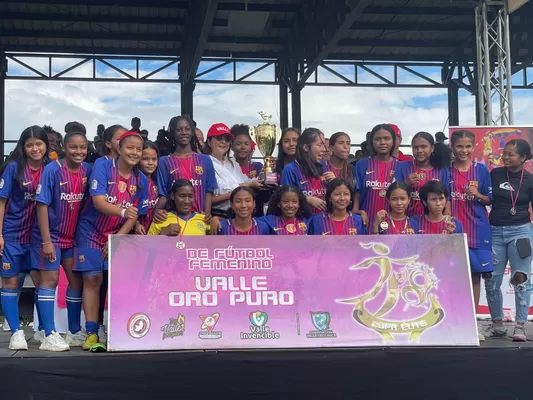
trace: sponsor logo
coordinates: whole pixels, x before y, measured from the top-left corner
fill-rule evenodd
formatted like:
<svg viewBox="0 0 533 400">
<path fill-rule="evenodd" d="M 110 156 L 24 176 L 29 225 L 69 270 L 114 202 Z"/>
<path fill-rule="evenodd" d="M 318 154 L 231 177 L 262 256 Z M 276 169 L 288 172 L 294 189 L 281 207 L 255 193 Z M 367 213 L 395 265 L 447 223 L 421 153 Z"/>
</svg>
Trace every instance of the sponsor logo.
<svg viewBox="0 0 533 400">
<path fill-rule="evenodd" d="M 500 190 L 501 189 L 510 191 L 514 191 L 514 190 L 510 184 L 509 182 L 504 182 L 499 185 Z"/>
<path fill-rule="evenodd" d="M 11 267 L 10 263 L 6 262 L 3 262 L 2 266 L 2 270 L 7 271 L 8 271 L 12 268 Z"/>
<path fill-rule="evenodd" d="M 365 172 L 367 176 L 368 175 L 374 173 L 374 171 L 367 171 Z"/>
<path fill-rule="evenodd" d="M 23 182 L 23 186 L 25 187 L 31 184 L 33 182 L 31 181 L 27 182 Z"/>
<path fill-rule="evenodd" d="M 453 192 L 451 194 L 452 199 L 458 200 L 471 201 L 475 200 L 475 198 L 473 195 L 469 195 L 465 193 Z"/>
<path fill-rule="evenodd" d="M 70 182 L 66 181 L 64 182 L 60 182 L 60 186 L 63 186 L 69 183 Z"/>
<path fill-rule="evenodd" d="M 331 318 L 329 312 L 310 312 L 311 318 L 312 323 L 315 329 L 308 332 L 306 335 L 307 338 L 336 338 L 337 334 L 332 330 L 330 328 Z"/>
<path fill-rule="evenodd" d="M 178 168 L 171 170 L 170 173 L 172 176 L 177 170 L 178 172 L 179 167 Z"/>
<path fill-rule="evenodd" d="M 201 322 L 202 320 L 201 331 L 197 336 L 201 339 L 218 339 L 222 337 L 222 331 L 213 331 L 220 317 L 220 313 L 215 313 L 211 315 L 204 315 L 200 316 Z"/>
<path fill-rule="evenodd" d="M 490 264 L 489 263 L 489 262 L 485 263 L 480 264 L 484 267 Z"/>
<path fill-rule="evenodd" d="M 83 193 L 61 193 L 60 198 L 60 200 L 71 202 L 78 202 L 83 200 L 85 194 Z"/>
<path fill-rule="evenodd" d="M 117 182 L 112 181 L 108 181 L 108 185 L 113 185 Z M 93 183 L 95 182 L 94 180 Z"/>
<path fill-rule="evenodd" d="M 163 333 L 162 338 L 164 340 L 168 338 L 180 337 L 184 335 L 185 329 L 185 318 L 183 314 L 178 314 L 177 318 L 169 318 L 169 322 L 161 327 L 161 332 Z"/>
<path fill-rule="evenodd" d="M 35 201 L 35 195 L 34 193 L 30 193 L 26 192 L 25 194 L 24 192 L 24 200 L 31 201 Z"/>
<path fill-rule="evenodd" d="M 139 339 L 145 336 L 149 332 L 151 324 L 150 320 L 148 316 L 142 313 L 137 313 L 132 315 L 129 320 L 127 324 L 127 329 L 130 336 L 134 338 Z"/>
<path fill-rule="evenodd" d="M 326 232 L 323 232 L 322 235 L 328 235 L 332 232 L 330 231 Z"/>
<path fill-rule="evenodd" d="M 267 313 L 261 311 L 257 311 L 249 314 L 249 320 L 251 324 L 249 327 L 250 332 L 240 332 L 240 339 L 247 340 L 276 339 L 280 339 L 280 333 L 272 330 L 268 325 L 267 327 L 268 317 Z"/>
<path fill-rule="evenodd" d="M 389 182 L 370 181 L 366 181 L 366 182 L 365 186 L 374 189 L 378 190 L 382 189 L 386 189 L 389 187 L 391 183 Z"/>
<path fill-rule="evenodd" d="M 305 185 L 303 184 L 307 183 L 307 180 L 305 181 L 300 181 L 300 185 Z"/>
</svg>

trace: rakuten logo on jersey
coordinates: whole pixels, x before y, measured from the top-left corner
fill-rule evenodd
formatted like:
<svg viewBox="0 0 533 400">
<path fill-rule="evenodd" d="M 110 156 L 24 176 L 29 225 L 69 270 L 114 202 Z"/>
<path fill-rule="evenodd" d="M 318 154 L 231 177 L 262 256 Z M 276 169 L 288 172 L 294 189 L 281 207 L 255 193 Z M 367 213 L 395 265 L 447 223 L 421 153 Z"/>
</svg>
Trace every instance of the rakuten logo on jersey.
<svg viewBox="0 0 533 400">
<path fill-rule="evenodd" d="M 411 193 L 411 199 L 416 200 L 420 200 L 420 198 L 419 191 L 414 191 L 412 192 Z"/>
<path fill-rule="evenodd" d="M 320 190 L 316 190 L 302 191 L 302 193 L 307 197 L 321 197 L 325 196 L 326 192 L 326 189 L 318 189 Z"/>
<path fill-rule="evenodd" d="M 467 195 L 466 193 L 452 192 L 451 195 L 452 199 L 459 200 L 467 201 L 471 201 L 475 200 L 475 197 L 471 195 Z"/>
<path fill-rule="evenodd" d="M 387 189 L 389 187 L 391 183 L 387 182 L 383 183 L 384 182 L 374 181 L 366 181 L 366 185 L 367 189 L 369 187 L 373 189 L 379 190 L 383 189 Z"/>
<path fill-rule="evenodd" d="M 155 200 L 149 200 L 148 203 L 148 208 L 152 209 L 153 208 L 156 206 L 157 200 L 153 199 Z"/>
<path fill-rule="evenodd" d="M 61 193 L 60 198 L 60 200 L 64 201 L 73 202 L 79 202 L 84 200 L 84 193 Z"/>
<path fill-rule="evenodd" d="M 189 180 L 193 186 L 194 187 L 202 186 L 202 181 L 198 179 L 191 179 Z M 175 180 L 173 181 L 171 187 L 175 182 Z"/>
<path fill-rule="evenodd" d="M 116 196 L 109 196 L 107 193 L 105 196 L 105 201 L 111 204 L 115 204 L 118 200 Z"/>
<path fill-rule="evenodd" d="M 35 199 L 36 195 L 34 193 L 30 193 L 26 192 L 24 194 L 24 200 L 31 201 L 35 201 Z"/>
</svg>

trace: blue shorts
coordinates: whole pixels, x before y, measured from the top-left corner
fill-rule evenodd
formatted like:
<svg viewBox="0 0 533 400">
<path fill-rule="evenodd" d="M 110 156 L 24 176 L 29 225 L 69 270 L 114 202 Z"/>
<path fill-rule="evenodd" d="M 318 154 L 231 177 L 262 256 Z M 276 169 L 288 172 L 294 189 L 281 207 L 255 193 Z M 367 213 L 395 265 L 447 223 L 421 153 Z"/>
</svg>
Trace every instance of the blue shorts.
<svg viewBox="0 0 533 400">
<path fill-rule="evenodd" d="M 489 249 L 477 249 L 469 248 L 470 267 L 472 273 L 489 273 L 494 271 L 493 261 L 492 256 L 492 251 Z"/>
<path fill-rule="evenodd" d="M 0 270 L 0 276 L 6 278 L 14 277 L 19 275 L 19 273 L 29 271 L 31 268 L 30 245 L 28 244 L 23 245 L 19 244 L 5 243 L 2 258 L 2 267 Z"/>
<path fill-rule="evenodd" d="M 47 259 L 43 256 L 42 247 L 32 246 L 30 251 L 31 255 L 31 266 L 32 270 L 53 271 L 58 271 L 60 267 L 62 260 L 74 257 L 73 256 L 73 248 L 62 248 L 54 247 L 56 255 L 56 261 L 52 262 Z"/>
<path fill-rule="evenodd" d="M 94 248 L 82 247 L 75 247 L 74 250 L 74 257 L 73 272 L 80 272 L 86 274 L 95 274 L 102 273 L 104 269 L 107 269 L 107 261 L 102 260 L 102 250 Z"/>
</svg>

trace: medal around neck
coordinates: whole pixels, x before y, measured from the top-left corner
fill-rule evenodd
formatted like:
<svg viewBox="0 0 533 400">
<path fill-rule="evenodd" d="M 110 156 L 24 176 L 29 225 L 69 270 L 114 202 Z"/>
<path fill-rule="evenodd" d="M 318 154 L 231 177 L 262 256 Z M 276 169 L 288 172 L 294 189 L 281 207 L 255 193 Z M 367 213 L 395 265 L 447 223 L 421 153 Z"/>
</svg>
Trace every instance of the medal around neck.
<svg viewBox="0 0 533 400">
<path fill-rule="evenodd" d="M 264 158 L 264 166 L 260 176 L 260 179 L 268 186 L 278 186 L 278 177 L 271 167 L 271 161 L 272 155 L 281 137 L 281 129 L 275 125 L 269 123 L 272 117 L 272 116 L 260 111 L 259 114 L 263 120 L 263 122 L 257 126 L 249 128 L 249 133 L 251 138 L 255 143 L 260 152 Z"/>
<path fill-rule="evenodd" d="M 382 230 L 384 231 L 388 229 L 389 225 L 386 221 L 382 221 L 380 224 L 381 231 Z"/>
<path fill-rule="evenodd" d="M 517 212 L 515 207 L 513 207 L 510 209 L 510 213 L 512 216 L 516 215 Z"/>
</svg>

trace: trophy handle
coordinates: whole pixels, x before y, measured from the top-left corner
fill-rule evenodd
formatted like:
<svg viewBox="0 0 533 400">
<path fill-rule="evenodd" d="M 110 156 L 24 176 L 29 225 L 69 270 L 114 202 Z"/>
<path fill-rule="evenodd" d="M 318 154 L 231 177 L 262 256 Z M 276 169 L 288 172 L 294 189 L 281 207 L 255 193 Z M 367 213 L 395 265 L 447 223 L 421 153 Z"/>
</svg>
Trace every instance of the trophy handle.
<svg viewBox="0 0 533 400">
<path fill-rule="evenodd" d="M 282 131 L 280 127 L 276 127 L 276 145 L 278 144 L 281 139 L 282 133 Z"/>
<path fill-rule="evenodd" d="M 250 137 L 255 144 L 257 145 L 257 139 L 255 134 L 255 130 L 254 127 L 250 126 L 249 129 L 249 133 Z"/>
</svg>

